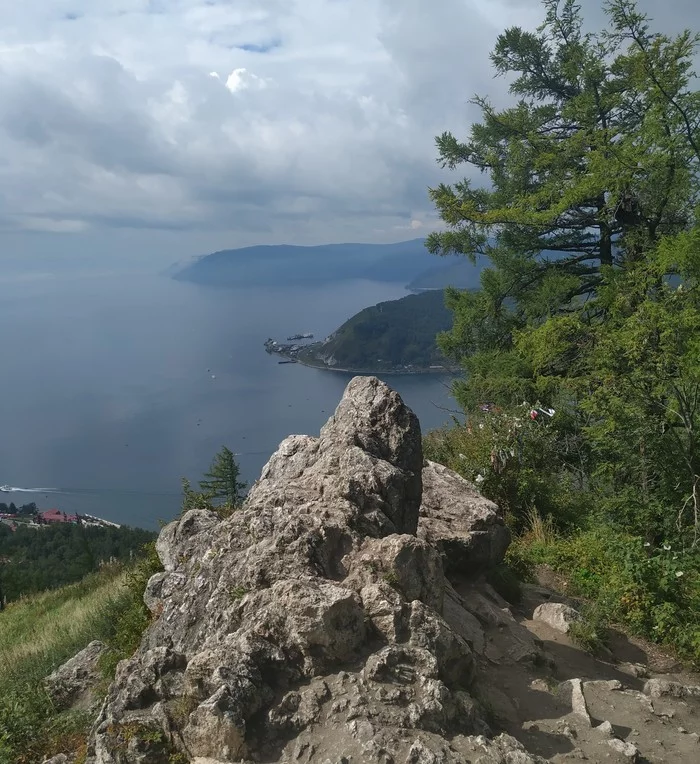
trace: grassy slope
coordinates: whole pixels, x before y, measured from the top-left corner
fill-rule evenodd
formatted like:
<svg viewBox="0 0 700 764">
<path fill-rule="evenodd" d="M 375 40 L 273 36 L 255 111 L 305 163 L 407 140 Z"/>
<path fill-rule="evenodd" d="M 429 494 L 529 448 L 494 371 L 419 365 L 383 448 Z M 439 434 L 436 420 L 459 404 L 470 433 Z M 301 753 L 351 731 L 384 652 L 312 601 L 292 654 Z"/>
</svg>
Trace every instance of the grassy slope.
<svg viewBox="0 0 700 764">
<path fill-rule="evenodd" d="M 114 570 L 109 570 L 88 577 L 79 583 L 12 603 L 0 615 L 0 764 L 40 761 L 40 754 L 58 752 L 63 744 L 74 745 L 85 732 L 86 719 L 77 714 L 57 714 L 41 688 L 41 679 L 93 640 L 107 638 L 113 630 L 108 608 L 123 595 L 124 574 Z"/>
</svg>

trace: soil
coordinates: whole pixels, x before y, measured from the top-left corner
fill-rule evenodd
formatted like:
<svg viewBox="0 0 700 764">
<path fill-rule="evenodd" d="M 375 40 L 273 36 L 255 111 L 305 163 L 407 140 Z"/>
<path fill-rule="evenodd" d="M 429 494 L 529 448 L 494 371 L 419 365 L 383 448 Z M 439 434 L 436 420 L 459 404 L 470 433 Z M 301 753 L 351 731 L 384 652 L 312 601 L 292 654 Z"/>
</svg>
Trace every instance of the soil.
<svg viewBox="0 0 700 764">
<path fill-rule="evenodd" d="M 499 656 L 508 654 L 509 629 L 498 623 L 486 629 L 486 641 L 492 645 L 497 659 L 481 664 L 473 691 L 494 731 L 504 731 L 516 738 L 531 752 L 553 762 L 581 761 L 695 764 L 700 761 L 700 675 L 684 669 L 677 659 L 656 646 L 618 631 L 611 632 L 605 655 L 594 656 L 577 646 L 569 636 L 532 617 L 534 609 L 544 602 L 560 602 L 576 607 L 582 603 L 553 590 L 562 587 L 562 581 L 550 571 L 541 571 L 538 585 L 525 585 L 521 603 L 505 608 L 534 639 L 543 654 L 539 660 L 502 661 Z M 675 682 L 685 688 L 686 697 L 652 697 L 644 692 L 647 680 L 655 678 Z M 579 680 L 585 702 L 584 714 L 574 712 L 566 680 Z M 464 588 L 455 583 L 455 588 L 463 594 Z"/>
</svg>

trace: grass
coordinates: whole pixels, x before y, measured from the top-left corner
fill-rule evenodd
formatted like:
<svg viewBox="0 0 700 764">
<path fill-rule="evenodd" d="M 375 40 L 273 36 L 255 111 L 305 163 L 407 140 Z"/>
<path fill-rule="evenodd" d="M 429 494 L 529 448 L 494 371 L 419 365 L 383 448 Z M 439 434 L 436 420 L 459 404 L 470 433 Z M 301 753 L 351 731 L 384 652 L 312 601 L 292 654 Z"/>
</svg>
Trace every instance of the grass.
<svg viewBox="0 0 700 764">
<path fill-rule="evenodd" d="M 18 665 L 39 664 L 43 666 L 51 664 L 54 656 L 63 656 L 77 646 L 84 645 L 85 635 L 94 631 L 96 617 L 105 602 L 118 597 L 124 583 L 124 575 L 115 571 L 93 575 L 78 583 L 11 603 L 0 615 L 0 689 L 7 671 L 12 672 Z"/>
<path fill-rule="evenodd" d="M 102 668 L 106 680 L 110 679 L 118 659 L 132 654 L 150 617 L 142 601 L 143 588 L 150 572 L 155 572 L 156 564 L 152 555 L 146 557 L 129 570 L 114 566 L 86 577 L 82 582 L 13 602 L 0 615 L 0 764 L 30 764 L 61 752 L 83 752 L 91 719 L 87 713 L 63 712 L 56 708 L 42 686 L 42 679 L 93 640 L 100 639 L 110 646 L 109 659 L 103 662 Z"/>
<path fill-rule="evenodd" d="M 602 521 L 587 528 L 578 529 L 566 535 L 557 533 L 552 521 L 533 512 L 528 517 L 524 532 L 514 540 L 506 556 L 508 566 L 525 578 L 539 565 L 546 565 L 564 580 L 569 594 L 581 597 L 585 602 L 581 621 L 573 626 L 570 636 L 577 644 L 594 653 L 604 648 L 608 625 L 670 648 L 677 656 L 695 667 L 700 666 L 700 550 L 693 548 L 672 548 L 670 544 L 654 547 L 643 538 L 624 533 Z"/>
</svg>

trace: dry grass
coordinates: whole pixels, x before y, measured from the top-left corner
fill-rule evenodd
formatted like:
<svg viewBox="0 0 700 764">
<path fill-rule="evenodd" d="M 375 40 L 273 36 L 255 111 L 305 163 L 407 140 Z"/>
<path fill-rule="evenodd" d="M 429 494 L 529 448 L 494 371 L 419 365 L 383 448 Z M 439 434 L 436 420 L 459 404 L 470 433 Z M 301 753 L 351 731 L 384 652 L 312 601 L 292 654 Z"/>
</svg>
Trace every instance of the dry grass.
<svg viewBox="0 0 700 764">
<path fill-rule="evenodd" d="M 553 543 L 557 540 L 557 532 L 552 517 L 549 515 L 543 519 L 536 509 L 530 509 L 526 515 L 526 525 L 527 529 L 524 535 L 524 539 L 530 543 L 539 543 L 545 545 Z"/>
<path fill-rule="evenodd" d="M 28 659 L 62 651 L 62 645 L 79 641 L 89 630 L 97 614 L 108 601 L 118 596 L 123 586 L 125 576 L 104 574 L 90 577 L 83 582 L 27 598 L 11 604 L 0 615 L 0 678 L 3 667 L 16 667 Z"/>
</svg>

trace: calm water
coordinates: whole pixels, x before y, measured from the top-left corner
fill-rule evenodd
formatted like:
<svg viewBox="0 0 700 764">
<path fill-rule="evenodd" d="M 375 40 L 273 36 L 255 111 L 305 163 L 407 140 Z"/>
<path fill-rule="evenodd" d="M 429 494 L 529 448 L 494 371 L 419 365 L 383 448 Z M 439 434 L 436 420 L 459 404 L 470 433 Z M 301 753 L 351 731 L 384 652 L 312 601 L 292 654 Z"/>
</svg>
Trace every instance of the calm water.
<svg viewBox="0 0 700 764">
<path fill-rule="evenodd" d="M 165 277 L 140 274 L 0 282 L 0 485 L 60 488 L 60 493 L 2 493 L 0 501 L 35 502 L 41 507 L 96 514 L 121 523 L 151 527 L 172 517 L 179 508 L 181 475 L 197 481 L 223 443 L 238 453 L 244 478 L 250 483 L 282 439 L 293 432 L 315 434 L 334 410 L 350 377 L 296 365 L 281 365 L 261 347 L 266 337 L 285 338 L 288 334 L 309 331 L 322 338 L 361 308 L 406 294 L 403 286 L 370 282 L 345 282 L 319 288 L 218 290 L 173 281 Z M 454 404 L 448 393 L 449 379 L 437 377 L 387 377 L 387 381 L 398 390 L 420 418 L 424 432 L 447 421 Z"/>
</svg>

